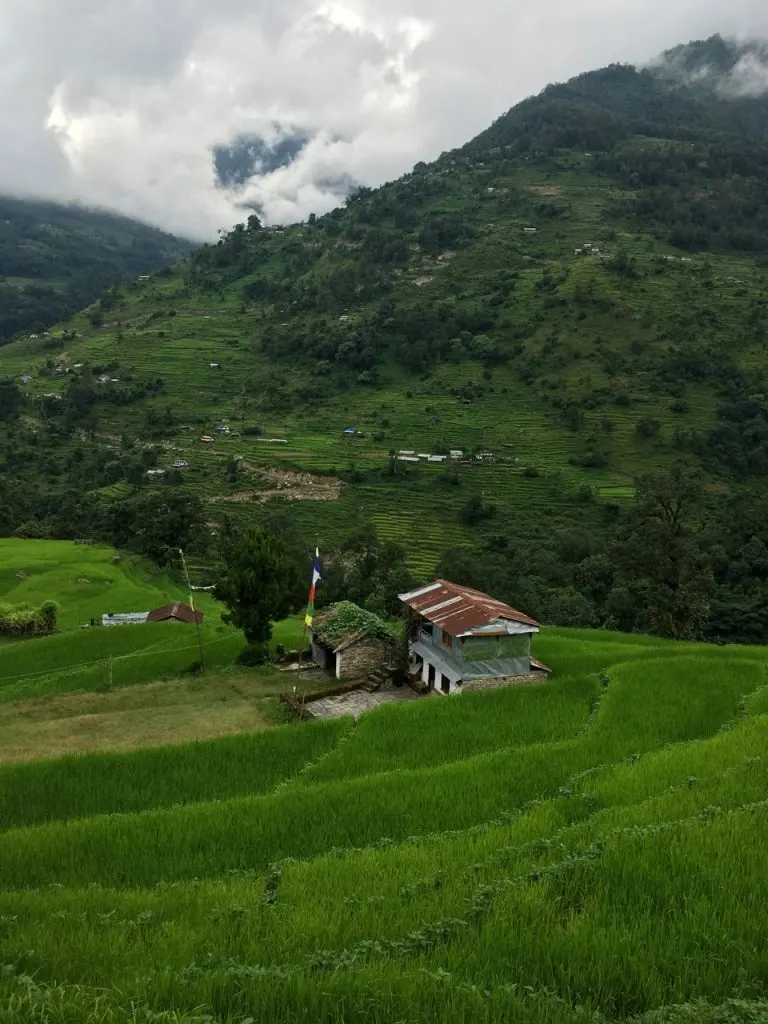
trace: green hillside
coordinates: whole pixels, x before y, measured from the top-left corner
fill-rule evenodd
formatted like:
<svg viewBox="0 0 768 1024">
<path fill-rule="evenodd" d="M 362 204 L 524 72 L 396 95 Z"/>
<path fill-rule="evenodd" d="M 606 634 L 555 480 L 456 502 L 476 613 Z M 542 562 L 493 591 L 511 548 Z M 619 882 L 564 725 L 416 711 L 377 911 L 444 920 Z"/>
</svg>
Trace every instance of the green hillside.
<svg viewBox="0 0 768 1024">
<path fill-rule="evenodd" d="M 355 729 L 349 721 L 289 726 L 258 735 L 171 749 L 62 759 L 0 768 L 0 1021 L 45 1020 L 95 1022 L 355 1022 L 430 1021 L 562 1024 L 625 1022 L 760 1022 L 768 1011 L 768 968 L 764 943 L 767 687 L 765 651 L 677 644 L 618 634 L 547 630 L 537 640 L 537 653 L 555 669 L 550 684 L 391 706 L 369 714 Z"/>
<path fill-rule="evenodd" d="M 0 345 L 22 332 L 43 334 L 46 329 L 95 299 L 113 284 L 153 272 L 186 256 L 192 248 L 191 243 L 160 231 L 148 225 L 103 211 L 90 210 L 84 207 L 0 196 Z"/>
<path fill-rule="evenodd" d="M 98 691 L 180 676 L 200 659 L 195 629 L 191 626 L 176 628 L 165 623 L 100 628 L 102 614 L 146 612 L 174 601 L 188 601 L 188 592 L 166 571 L 160 571 L 147 560 L 119 554 L 107 546 L 57 541 L 5 539 L 0 540 L 0 604 L 38 606 L 48 599 L 57 602 L 57 634 L 37 639 L 0 641 L 0 705 L 67 694 Z M 221 622 L 222 607 L 208 593 L 196 594 L 196 606 L 205 613 L 200 635 L 207 670 L 230 666 L 243 646 L 242 634 Z M 99 628 L 89 628 L 93 619 Z M 290 631 L 290 624 L 278 628 Z"/>
<path fill-rule="evenodd" d="M 631 615 L 607 612 L 577 570 L 586 560 L 612 552 L 642 474 L 668 472 L 680 460 L 699 470 L 710 509 L 697 512 L 712 573 L 728 593 L 728 639 L 765 635 L 752 580 L 765 581 L 761 506 L 768 469 L 768 407 L 765 395 L 768 100 L 726 97 L 713 82 L 684 85 L 671 56 L 656 72 L 616 65 L 553 87 L 514 108 L 472 142 L 377 190 L 359 189 L 340 210 L 287 228 L 264 228 L 255 216 L 169 272 L 118 287 L 44 339 L 22 339 L 0 350 L 6 412 L 0 435 L 6 491 L 0 506 L 0 531 L 60 537 L 89 531 L 121 545 L 131 532 L 116 525 L 125 501 L 135 514 L 137 487 L 164 506 L 183 487 L 202 503 L 198 522 L 289 520 L 304 546 L 338 550 L 358 523 L 372 523 L 382 539 L 402 544 L 414 579 L 504 559 L 511 600 L 523 585 L 517 575 L 543 580 L 518 598 L 551 622 L 634 626 Z M 742 51 L 712 39 L 688 50 L 688 71 L 714 63 L 726 75 Z M 745 566 L 741 554 L 754 538 L 759 547 Z"/>
</svg>

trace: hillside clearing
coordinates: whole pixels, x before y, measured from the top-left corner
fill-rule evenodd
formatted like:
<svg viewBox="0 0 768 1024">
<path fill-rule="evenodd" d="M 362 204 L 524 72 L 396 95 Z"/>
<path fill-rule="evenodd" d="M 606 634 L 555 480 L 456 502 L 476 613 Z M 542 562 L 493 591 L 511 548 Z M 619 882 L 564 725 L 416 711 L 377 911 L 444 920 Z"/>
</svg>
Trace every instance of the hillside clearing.
<svg viewBox="0 0 768 1024">
<path fill-rule="evenodd" d="M 281 718 L 276 696 L 286 688 L 285 678 L 279 672 L 266 671 L 230 673 L 135 686 L 104 693 L 78 693 L 50 699 L 0 705 L 0 763 L 11 763 L 95 751 L 125 751 L 138 748 L 174 744 L 250 732 L 274 725 Z"/>
</svg>

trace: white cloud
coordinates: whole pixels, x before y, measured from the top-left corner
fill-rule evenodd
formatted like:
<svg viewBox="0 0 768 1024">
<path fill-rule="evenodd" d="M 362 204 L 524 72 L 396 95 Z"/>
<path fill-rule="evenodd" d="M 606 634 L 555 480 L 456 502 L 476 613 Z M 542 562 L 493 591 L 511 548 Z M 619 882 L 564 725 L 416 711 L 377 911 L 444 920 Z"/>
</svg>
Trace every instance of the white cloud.
<svg viewBox="0 0 768 1024">
<path fill-rule="evenodd" d="M 640 0 L 629 6 L 618 0 L 541 0 L 536 4 L 509 4 L 500 0 L 296 0 L 54 0 L 3 0 L 0 18 L 0 190 L 86 200 L 155 222 L 168 229 L 204 238 L 242 218 L 242 202 L 258 203 L 272 221 L 291 220 L 330 208 L 337 200 L 321 181 L 344 174 L 373 185 L 472 137 L 512 104 L 552 81 L 616 60 L 644 61 L 668 46 L 716 33 L 768 35 L 768 12 L 762 0 L 733 0 L 725 12 L 719 0 Z M 304 128 L 315 136 L 294 164 L 230 192 L 216 188 L 210 148 L 246 131 L 270 136 L 275 122 Z M 742 68 L 736 85 L 745 90 L 762 88 L 766 69 L 759 62 Z"/>
</svg>

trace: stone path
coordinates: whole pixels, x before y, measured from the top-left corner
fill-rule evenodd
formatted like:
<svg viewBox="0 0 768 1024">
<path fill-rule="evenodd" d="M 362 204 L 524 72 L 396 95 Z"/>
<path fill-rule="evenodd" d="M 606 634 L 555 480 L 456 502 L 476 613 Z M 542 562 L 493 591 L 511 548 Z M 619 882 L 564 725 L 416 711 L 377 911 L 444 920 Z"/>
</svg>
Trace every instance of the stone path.
<svg viewBox="0 0 768 1024">
<path fill-rule="evenodd" d="M 308 711 L 316 718 L 337 718 L 345 716 L 351 716 L 358 719 L 366 712 L 384 704 L 396 701 L 419 700 L 419 695 L 409 687 L 405 686 L 400 688 L 384 690 L 371 693 L 364 691 L 356 691 L 338 696 L 322 698 L 306 705 Z"/>
</svg>

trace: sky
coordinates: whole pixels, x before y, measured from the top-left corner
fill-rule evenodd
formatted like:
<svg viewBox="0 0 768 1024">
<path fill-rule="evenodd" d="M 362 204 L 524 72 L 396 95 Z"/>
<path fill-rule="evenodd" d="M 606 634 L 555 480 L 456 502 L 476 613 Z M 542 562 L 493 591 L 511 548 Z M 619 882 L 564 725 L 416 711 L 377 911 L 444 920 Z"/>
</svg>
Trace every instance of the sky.
<svg viewBox="0 0 768 1024">
<path fill-rule="evenodd" d="M 112 209 L 197 240 L 209 240 L 247 215 L 247 204 L 257 205 L 269 223 L 288 223 L 337 206 L 340 198 L 325 184 L 344 175 L 367 185 L 378 185 L 470 139 L 511 106 L 549 84 L 615 61 L 643 63 L 678 43 L 715 34 L 768 37 L 768 4 L 761 0 L 553 0 L 143 0 L 0 0 L 0 192 L 83 202 Z M 296 162 L 231 189 L 217 188 L 212 152 L 246 133 L 272 141 L 280 135 L 275 125 L 301 129 L 312 137 Z"/>
</svg>

